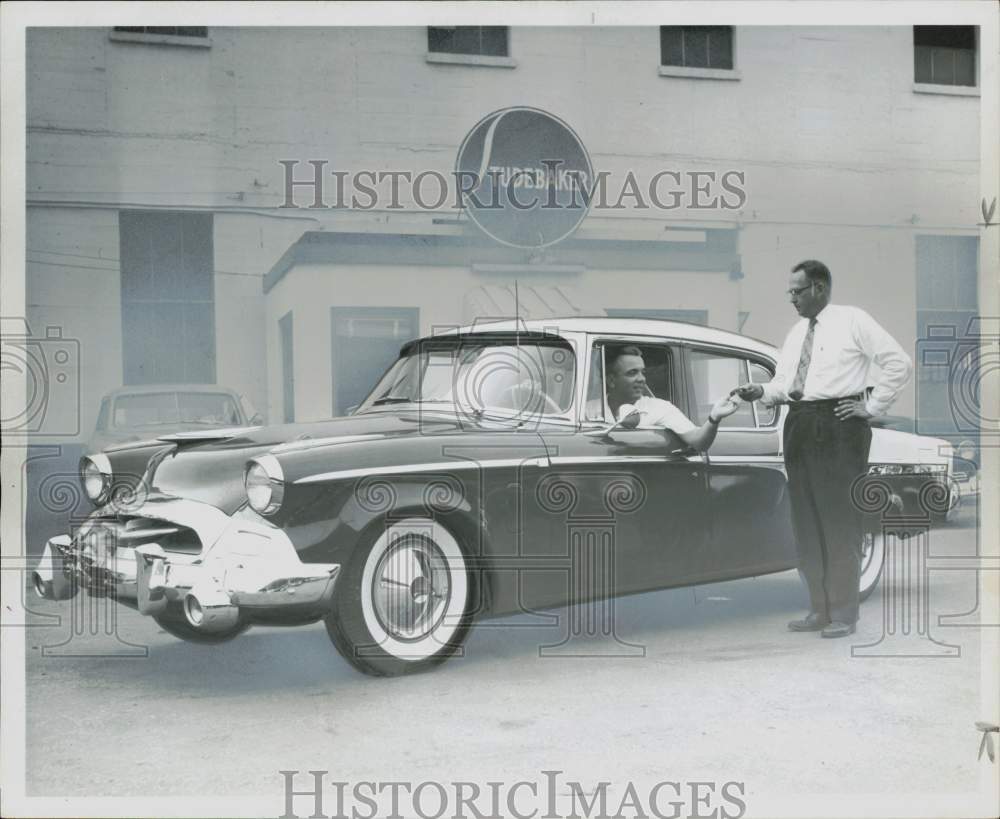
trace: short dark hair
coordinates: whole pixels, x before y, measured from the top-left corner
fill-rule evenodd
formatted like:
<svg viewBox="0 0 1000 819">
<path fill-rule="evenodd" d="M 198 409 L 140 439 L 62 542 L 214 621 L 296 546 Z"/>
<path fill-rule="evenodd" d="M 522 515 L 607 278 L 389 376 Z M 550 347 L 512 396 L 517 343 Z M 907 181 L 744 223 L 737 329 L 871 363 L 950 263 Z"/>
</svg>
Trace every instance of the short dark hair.
<svg viewBox="0 0 1000 819">
<path fill-rule="evenodd" d="M 630 355 L 642 357 L 642 353 L 638 347 L 634 345 L 625 345 L 623 346 L 611 348 L 611 354 L 609 358 L 610 365 L 613 366 L 619 358 L 625 355 Z"/>
<path fill-rule="evenodd" d="M 806 260 L 799 263 L 792 268 L 792 273 L 801 271 L 805 273 L 810 282 L 823 282 L 829 290 L 832 283 L 832 276 L 827 266 L 823 263 L 817 260 Z"/>
</svg>

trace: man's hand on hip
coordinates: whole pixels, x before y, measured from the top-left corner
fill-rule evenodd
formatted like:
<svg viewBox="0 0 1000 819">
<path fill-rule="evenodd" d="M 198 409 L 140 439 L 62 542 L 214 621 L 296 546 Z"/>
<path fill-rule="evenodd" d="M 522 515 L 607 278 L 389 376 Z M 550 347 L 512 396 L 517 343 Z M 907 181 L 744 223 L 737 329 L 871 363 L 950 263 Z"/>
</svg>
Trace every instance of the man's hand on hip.
<svg viewBox="0 0 1000 819">
<path fill-rule="evenodd" d="M 859 417 L 867 420 L 874 416 L 866 410 L 866 402 L 862 399 L 841 399 L 838 403 L 834 411 L 837 416 L 840 420 L 846 420 L 852 417 Z"/>
</svg>

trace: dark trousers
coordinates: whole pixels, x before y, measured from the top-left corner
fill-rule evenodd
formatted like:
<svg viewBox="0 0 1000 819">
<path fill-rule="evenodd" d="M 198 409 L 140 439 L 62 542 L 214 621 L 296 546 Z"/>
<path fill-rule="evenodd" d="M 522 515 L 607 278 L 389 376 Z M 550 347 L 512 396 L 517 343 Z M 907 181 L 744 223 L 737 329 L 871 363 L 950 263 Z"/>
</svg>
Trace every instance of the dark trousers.
<svg viewBox="0 0 1000 819">
<path fill-rule="evenodd" d="M 824 618 L 851 624 L 858 620 L 860 566 L 863 531 L 863 514 L 852 501 L 851 490 L 853 483 L 867 471 L 872 432 L 866 420 L 854 417 L 841 421 L 834 413 L 837 400 L 792 403 L 784 427 L 784 452 L 800 569 L 807 585 L 813 612 Z"/>
</svg>

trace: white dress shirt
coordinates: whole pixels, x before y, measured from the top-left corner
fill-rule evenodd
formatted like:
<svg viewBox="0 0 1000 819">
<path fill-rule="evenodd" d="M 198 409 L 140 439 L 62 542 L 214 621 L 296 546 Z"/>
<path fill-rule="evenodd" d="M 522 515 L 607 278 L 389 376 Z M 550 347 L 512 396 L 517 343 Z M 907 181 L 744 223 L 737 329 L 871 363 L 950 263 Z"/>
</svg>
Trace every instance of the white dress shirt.
<svg viewBox="0 0 1000 819">
<path fill-rule="evenodd" d="M 912 361 L 899 344 L 864 310 L 852 306 L 828 304 L 816 317 L 811 361 L 808 368 L 802 401 L 849 397 L 865 391 L 870 363 L 875 363 L 882 370 L 879 379 L 866 403 L 866 410 L 873 415 L 881 415 L 890 407 L 912 374 Z M 803 317 L 791 329 L 781 350 L 775 377 L 769 384 L 763 384 L 763 401 L 769 404 L 789 402 L 788 391 L 792 386 L 798 366 L 803 342 L 810 322 Z"/>
<path fill-rule="evenodd" d="M 624 404 L 619 407 L 617 421 L 621 420 L 635 410 L 640 412 L 639 428 L 666 428 L 677 434 L 683 434 L 699 428 L 688 419 L 686 415 L 670 402 L 652 396 L 643 396 L 632 404 Z"/>
</svg>

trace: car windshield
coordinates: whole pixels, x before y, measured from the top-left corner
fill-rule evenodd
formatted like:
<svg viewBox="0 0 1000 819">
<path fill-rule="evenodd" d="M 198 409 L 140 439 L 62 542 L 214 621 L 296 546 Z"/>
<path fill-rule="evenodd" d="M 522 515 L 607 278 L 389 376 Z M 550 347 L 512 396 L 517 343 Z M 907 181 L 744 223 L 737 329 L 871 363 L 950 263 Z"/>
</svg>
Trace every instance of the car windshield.
<svg viewBox="0 0 1000 819">
<path fill-rule="evenodd" d="M 415 403 L 444 405 L 463 414 L 486 415 L 523 420 L 527 416 L 564 416 L 572 409 L 575 381 L 575 357 L 570 346 L 560 340 L 520 342 L 514 339 L 466 339 L 430 339 L 410 346 L 382 378 L 368 397 L 358 408 L 358 413 L 385 405 Z"/>
<path fill-rule="evenodd" d="M 242 421 L 234 397 L 225 393 L 179 392 L 162 392 L 120 396 L 114 403 L 113 426 L 117 428 L 141 426 L 157 426 L 181 424 L 200 424 L 218 426 L 239 425 Z"/>
</svg>

